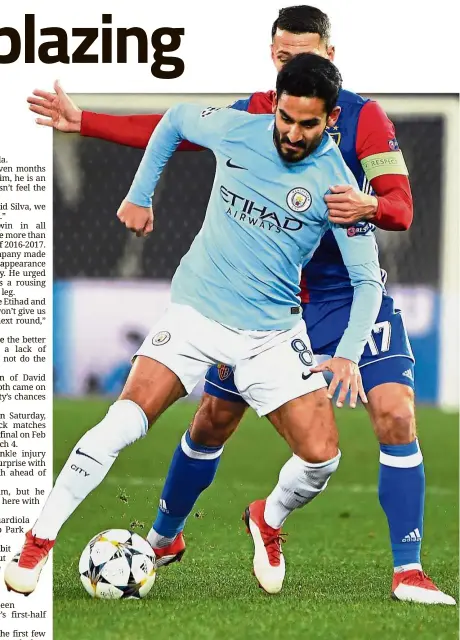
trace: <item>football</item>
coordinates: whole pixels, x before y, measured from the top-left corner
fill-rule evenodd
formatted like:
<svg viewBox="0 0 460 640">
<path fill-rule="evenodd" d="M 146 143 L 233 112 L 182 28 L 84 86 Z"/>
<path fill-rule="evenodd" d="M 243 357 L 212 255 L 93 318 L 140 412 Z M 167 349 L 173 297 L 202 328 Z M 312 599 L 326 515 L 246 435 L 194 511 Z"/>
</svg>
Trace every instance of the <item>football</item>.
<svg viewBox="0 0 460 640">
<path fill-rule="evenodd" d="M 145 597 L 151 589 L 155 581 L 156 573 L 156 561 L 154 552 L 146 540 L 139 535 L 130 531 L 121 529 L 111 529 L 102 532 L 93 537 L 85 547 L 79 561 L 79 571 L 82 584 L 91 597 L 101 599 L 139 599 Z"/>
</svg>

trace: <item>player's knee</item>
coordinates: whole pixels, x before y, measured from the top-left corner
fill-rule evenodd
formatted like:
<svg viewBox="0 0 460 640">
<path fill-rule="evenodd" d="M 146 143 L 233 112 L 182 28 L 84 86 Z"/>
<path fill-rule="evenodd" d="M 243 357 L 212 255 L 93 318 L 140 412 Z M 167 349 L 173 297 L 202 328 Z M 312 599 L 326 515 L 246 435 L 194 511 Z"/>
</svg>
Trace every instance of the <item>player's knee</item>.
<svg viewBox="0 0 460 640">
<path fill-rule="evenodd" d="M 119 400 L 112 404 L 104 418 L 94 427 L 84 434 L 77 445 L 86 451 L 103 450 L 115 456 L 123 449 L 146 435 L 148 427 L 147 417 L 140 406 L 129 400 Z"/>
<path fill-rule="evenodd" d="M 374 394 L 371 402 L 373 403 L 372 410 L 373 421 L 376 434 L 380 443 L 393 445 L 410 443 L 416 438 L 416 427 L 414 401 L 413 390 L 409 387 L 400 385 L 401 389 L 387 389 L 378 394 Z"/>
<path fill-rule="evenodd" d="M 337 457 L 339 450 L 339 443 L 337 430 L 334 425 L 334 428 L 329 429 L 318 437 L 309 438 L 299 444 L 294 452 L 297 455 L 306 462 L 313 464 L 320 464 Z"/>
<path fill-rule="evenodd" d="M 196 414 L 190 427 L 190 435 L 193 441 L 204 446 L 222 446 L 228 439 L 236 429 L 245 411 L 245 405 L 238 403 L 219 399 L 212 396 L 205 395 Z"/>
<path fill-rule="evenodd" d="M 320 464 L 332 459 L 338 455 L 338 440 L 332 440 L 332 439 L 325 442 L 318 443 L 307 447 L 300 447 L 295 453 L 306 462 L 313 464 Z"/>
</svg>

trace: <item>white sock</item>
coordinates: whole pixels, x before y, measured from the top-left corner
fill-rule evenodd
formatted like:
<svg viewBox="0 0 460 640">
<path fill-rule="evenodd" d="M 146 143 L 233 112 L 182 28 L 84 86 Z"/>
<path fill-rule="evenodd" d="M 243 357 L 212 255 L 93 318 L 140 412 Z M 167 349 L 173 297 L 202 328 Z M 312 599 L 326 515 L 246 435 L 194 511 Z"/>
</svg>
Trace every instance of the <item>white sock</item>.
<svg viewBox="0 0 460 640">
<path fill-rule="evenodd" d="M 394 568 L 394 573 L 398 573 L 407 571 L 412 570 L 417 570 L 422 571 L 422 565 L 418 563 L 409 563 L 411 564 L 402 565 Z"/>
<path fill-rule="evenodd" d="M 264 514 L 265 523 L 276 529 L 280 528 L 288 516 L 293 510 L 304 506 L 320 494 L 326 487 L 332 473 L 337 469 L 341 455 L 340 450 L 338 455 L 326 462 L 314 464 L 306 462 L 295 454 L 291 457 L 281 470 L 278 483 L 267 499 Z"/>
<path fill-rule="evenodd" d="M 152 548 L 157 549 L 163 548 L 167 546 L 173 542 L 177 536 L 170 538 L 163 536 L 155 531 L 153 528 L 151 528 L 147 537 L 147 540 L 152 547 Z"/>
<path fill-rule="evenodd" d="M 89 493 L 97 487 L 107 474 L 122 449 L 145 435 L 148 428 L 148 422 L 144 412 L 137 404 L 129 400 L 122 400 L 114 403 L 100 423 L 84 434 L 73 450 L 59 475 L 38 519 L 33 528 L 33 534 L 40 538 L 54 540 L 62 526 Z"/>
</svg>

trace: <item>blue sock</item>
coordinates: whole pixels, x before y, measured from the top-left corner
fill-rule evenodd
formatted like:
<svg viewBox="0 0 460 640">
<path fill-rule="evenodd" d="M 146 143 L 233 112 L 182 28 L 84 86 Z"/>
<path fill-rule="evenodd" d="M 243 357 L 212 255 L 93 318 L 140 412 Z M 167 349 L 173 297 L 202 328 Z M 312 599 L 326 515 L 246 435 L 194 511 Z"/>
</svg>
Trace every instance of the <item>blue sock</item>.
<svg viewBox="0 0 460 640">
<path fill-rule="evenodd" d="M 379 499 L 388 521 L 394 566 L 399 567 L 403 565 L 420 564 L 420 554 L 423 531 L 423 524 L 425 489 L 425 477 L 422 455 L 416 438 L 412 443 L 401 445 L 380 445 Z"/>
<path fill-rule="evenodd" d="M 161 496 L 159 509 L 153 525 L 154 531 L 165 537 L 172 538 L 183 530 L 186 520 L 199 496 L 212 482 L 216 473 L 223 447 L 207 447 L 194 443 L 188 431 L 182 437 L 181 441 L 176 449 L 171 463 L 168 472 Z"/>
</svg>

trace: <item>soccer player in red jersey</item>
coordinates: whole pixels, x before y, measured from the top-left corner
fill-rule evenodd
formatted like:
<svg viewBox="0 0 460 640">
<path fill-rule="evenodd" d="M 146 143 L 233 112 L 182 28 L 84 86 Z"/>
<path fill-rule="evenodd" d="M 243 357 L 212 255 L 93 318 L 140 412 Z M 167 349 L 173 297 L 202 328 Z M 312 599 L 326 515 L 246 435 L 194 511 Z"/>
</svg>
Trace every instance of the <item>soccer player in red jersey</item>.
<svg viewBox="0 0 460 640">
<path fill-rule="evenodd" d="M 414 399 L 414 360 L 401 314 L 390 296 L 385 295 L 377 322 L 359 365 L 368 401 L 367 408 L 380 448 L 379 499 L 388 521 L 394 568 L 391 594 L 395 599 L 432 604 L 455 604 L 455 600 L 440 591 L 422 570 L 420 555 L 423 526 L 425 483 L 423 460 L 416 434 Z M 326 198 L 330 221 L 348 226 L 349 234 L 366 234 L 377 228 L 402 232 L 411 226 L 413 214 L 412 198 L 406 165 L 397 141 L 393 125 L 378 103 L 342 89 L 339 99 L 341 113 L 336 125 L 328 132 L 336 141 L 361 190 L 335 184 Z M 162 565 L 182 558 L 185 548 L 182 530 L 198 496 L 213 480 L 225 442 L 237 427 L 247 407 L 234 384 L 231 368 L 221 364 L 208 370 L 203 398 L 192 423 L 175 452 L 161 497 L 158 514 L 148 537 Z M 315 353 L 327 356 L 332 354 L 348 323 L 352 294 L 349 278 L 332 235 L 328 232 L 302 274 L 300 294 L 304 316 Z M 162 116 L 157 114 L 117 116 L 81 111 L 56 82 L 55 94 L 37 90 L 28 99 L 30 109 L 39 115 L 37 124 L 144 149 Z M 294 455 L 281 470 L 278 484 L 268 498 L 251 503 L 243 516 L 255 544 L 254 571 L 261 585 L 277 582 L 280 591 L 284 577 L 284 561 L 280 538 L 282 525 L 288 514 L 299 505 L 290 486 L 303 470 Z M 330 23 L 327 15 L 313 7 L 302 5 L 281 10 L 272 30 L 271 56 L 277 70 L 299 52 L 314 52 L 333 60 L 335 52 L 330 42 Z M 273 90 L 235 102 L 231 107 L 254 113 L 272 113 Z M 126 226 L 141 235 L 146 231 L 134 220 L 127 220 Z M 184 151 L 200 149 L 184 140 L 179 149 Z M 325 486 L 311 487 L 305 477 L 305 491 L 322 491 Z M 43 542 L 37 539 L 37 562 L 41 561 Z M 35 545 L 32 536 L 27 545 Z"/>
</svg>

